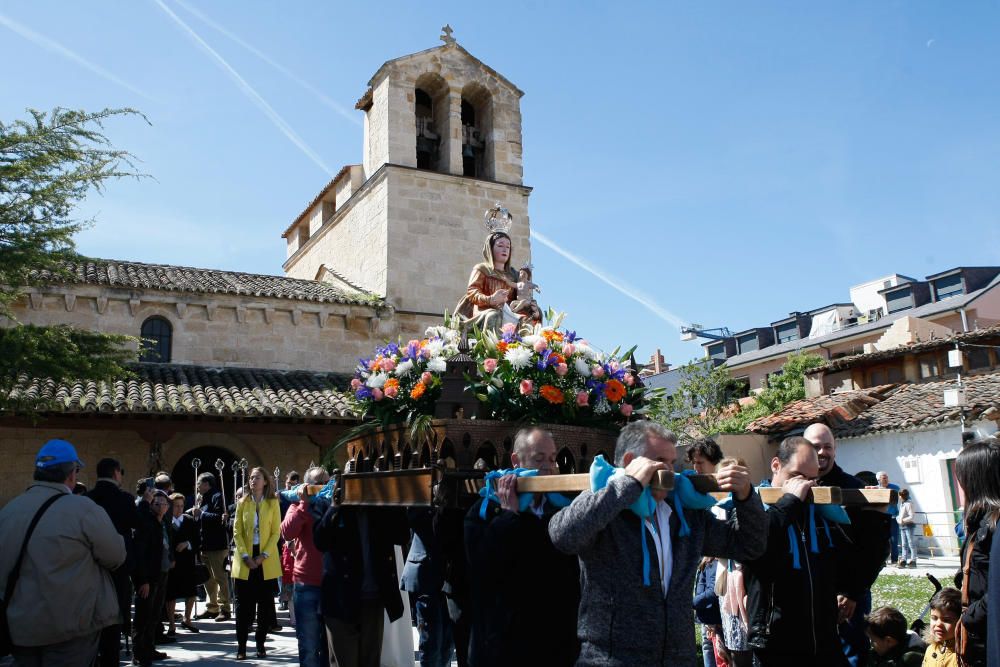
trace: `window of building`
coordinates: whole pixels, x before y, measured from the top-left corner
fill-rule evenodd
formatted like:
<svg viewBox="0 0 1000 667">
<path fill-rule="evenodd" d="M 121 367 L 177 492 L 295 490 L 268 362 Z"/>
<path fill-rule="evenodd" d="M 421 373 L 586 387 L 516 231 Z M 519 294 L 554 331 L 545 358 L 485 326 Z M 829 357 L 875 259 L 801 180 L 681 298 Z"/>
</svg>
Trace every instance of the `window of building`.
<svg viewBox="0 0 1000 667">
<path fill-rule="evenodd" d="M 742 398 L 747 398 L 750 394 L 750 385 L 748 376 L 743 376 L 739 377 L 733 378 L 733 382 L 726 394 L 726 398 L 727 402 L 732 402 Z"/>
<path fill-rule="evenodd" d="M 969 370 L 975 370 L 988 368 L 991 366 L 990 351 L 988 348 L 978 347 L 971 347 L 964 350 Z"/>
<path fill-rule="evenodd" d="M 461 137 L 462 147 L 462 172 L 464 176 L 485 179 L 491 179 L 495 177 L 494 153 L 492 143 L 492 129 L 493 121 L 492 96 L 487 88 L 479 82 L 470 82 L 461 91 L 460 117 L 462 129 Z"/>
<path fill-rule="evenodd" d="M 441 137 L 434 121 L 434 104 L 430 95 L 422 89 L 418 88 L 415 91 L 416 154 L 418 169 L 437 170 L 440 158 L 440 149 Z"/>
<path fill-rule="evenodd" d="M 788 342 L 799 339 L 798 325 L 796 321 L 792 321 L 775 327 L 775 334 L 778 343 Z"/>
<path fill-rule="evenodd" d="M 159 316 L 154 316 L 145 320 L 141 327 L 141 341 L 140 361 L 147 362 L 167 363 L 171 361 L 172 341 L 172 327 L 168 320 Z"/>
<path fill-rule="evenodd" d="M 725 342 L 720 342 L 707 346 L 707 356 L 712 359 L 726 359 Z"/>
<path fill-rule="evenodd" d="M 922 355 L 918 360 L 920 369 L 920 378 L 923 379 L 938 377 L 940 376 L 940 363 L 937 354 Z"/>
<path fill-rule="evenodd" d="M 961 295 L 964 291 L 964 287 L 961 272 L 940 278 L 933 281 L 933 286 L 936 300 L 940 300 L 954 296 Z"/>
<path fill-rule="evenodd" d="M 904 373 L 901 365 L 892 365 L 890 366 L 879 366 L 873 368 L 868 371 L 868 386 L 872 387 L 881 385 L 902 383 L 904 380 Z"/>
<path fill-rule="evenodd" d="M 893 313 L 912 308 L 913 306 L 912 292 L 910 288 L 891 292 L 885 295 L 888 313 Z"/>
<path fill-rule="evenodd" d="M 740 354 L 758 350 L 759 348 L 759 341 L 756 333 L 750 333 L 737 338 L 738 349 Z"/>
</svg>

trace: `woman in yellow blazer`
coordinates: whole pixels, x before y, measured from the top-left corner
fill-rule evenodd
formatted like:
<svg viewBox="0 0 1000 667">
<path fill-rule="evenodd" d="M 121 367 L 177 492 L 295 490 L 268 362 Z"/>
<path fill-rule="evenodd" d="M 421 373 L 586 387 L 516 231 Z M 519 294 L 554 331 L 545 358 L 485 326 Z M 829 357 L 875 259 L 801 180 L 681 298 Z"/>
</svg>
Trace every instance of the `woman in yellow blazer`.
<svg viewBox="0 0 1000 667">
<path fill-rule="evenodd" d="M 245 660 L 250 625 L 256 616 L 256 637 L 257 657 L 266 657 L 265 639 L 269 630 L 277 624 L 274 602 L 277 581 L 281 574 L 281 569 L 277 543 L 280 533 L 280 509 L 270 478 L 263 468 L 258 467 L 251 470 L 248 487 L 237 506 L 234 527 L 235 552 L 232 567 L 232 575 L 235 584 L 236 604 L 237 660 Z"/>
</svg>

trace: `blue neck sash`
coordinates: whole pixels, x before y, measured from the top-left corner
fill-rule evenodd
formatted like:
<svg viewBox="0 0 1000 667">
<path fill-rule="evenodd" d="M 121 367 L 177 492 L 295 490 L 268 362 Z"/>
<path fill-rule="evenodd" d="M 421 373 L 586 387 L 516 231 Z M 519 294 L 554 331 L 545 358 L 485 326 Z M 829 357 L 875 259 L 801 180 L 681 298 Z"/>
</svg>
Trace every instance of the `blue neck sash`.
<svg viewBox="0 0 1000 667">
<path fill-rule="evenodd" d="M 809 549 L 811 553 L 819 553 L 819 546 L 817 526 L 817 514 L 827 539 L 828 546 L 831 550 L 835 546 L 832 537 L 829 522 L 850 524 L 850 520 L 842 506 L 836 505 L 808 503 L 807 529 L 808 533 Z M 789 551 L 792 558 L 793 569 L 801 570 L 801 558 L 799 548 L 799 539 L 794 525 L 789 525 L 787 529 L 789 542 Z M 759 487 L 771 487 L 770 480 L 764 480 Z M 764 504 L 765 510 L 768 510 L 771 506 Z"/>
<path fill-rule="evenodd" d="M 495 484 L 498 479 L 507 475 L 512 475 L 519 477 L 537 476 L 538 471 L 535 469 L 520 468 L 489 471 L 484 478 L 484 487 L 479 491 L 479 495 L 484 499 L 480 504 L 479 517 L 485 521 L 488 504 L 491 500 L 500 505 L 500 500 L 496 493 Z M 554 507 L 561 508 L 569 505 L 571 501 L 560 493 L 546 493 L 545 497 Z M 526 512 L 535 500 L 535 493 L 518 493 L 519 512 Z"/>
</svg>

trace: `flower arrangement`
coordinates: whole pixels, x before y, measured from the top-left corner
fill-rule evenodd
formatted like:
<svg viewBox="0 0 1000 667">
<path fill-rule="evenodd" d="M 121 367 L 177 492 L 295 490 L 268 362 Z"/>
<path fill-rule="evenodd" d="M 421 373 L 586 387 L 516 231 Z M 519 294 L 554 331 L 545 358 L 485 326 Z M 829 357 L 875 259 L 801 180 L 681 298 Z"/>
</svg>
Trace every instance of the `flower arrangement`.
<svg viewBox="0 0 1000 667">
<path fill-rule="evenodd" d="M 423 339 L 413 339 L 404 344 L 390 343 L 377 349 L 371 358 L 359 360 L 351 385 L 355 406 L 363 418 L 370 418 L 383 425 L 412 420 L 415 416 L 433 414 L 435 402 L 440 395 L 441 375 L 446 369 L 446 360 L 458 351 L 458 332 L 444 327 L 432 327 L 427 330 Z"/>
<path fill-rule="evenodd" d="M 632 350 L 606 355 L 596 350 L 574 332 L 559 328 L 563 317 L 549 311 L 549 325 L 520 326 L 505 324 L 500 332 L 477 332 L 471 354 L 479 365 L 479 378 L 473 380 L 473 387 L 487 414 L 482 417 L 510 421 L 525 420 L 535 422 L 564 423 L 588 426 L 610 426 L 623 424 L 633 416 L 645 412 L 647 389 L 638 382 L 627 365 Z"/>
<path fill-rule="evenodd" d="M 525 325 L 505 324 L 500 332 L 476 331 L 469 334 L 469 353 L 478 365 L 478 377 L 466 378 L 481 404 L 480 418 L 488 419 L 613 427 L 626 423 L 633 416 L 644 413 L 651 394 L 634 376 L 627 365 L 632 350 L 604 355 L 574 333 L 559 327 L 564 316 L 547 313 L 548 325 Z M 441 392 L 441 376 L 447 368 L 447 359 L 458 352 L 460 333 L 446 326 L 428 328 L 423 339 L 410 341 L 406 344 L 390 343 L 377 349 L 371 358 L 360 360 L 351 384 L 356 410 L 368 424 L 406 423 L 412 427 L 417 421 L 430 419 Z"/>
</svg>

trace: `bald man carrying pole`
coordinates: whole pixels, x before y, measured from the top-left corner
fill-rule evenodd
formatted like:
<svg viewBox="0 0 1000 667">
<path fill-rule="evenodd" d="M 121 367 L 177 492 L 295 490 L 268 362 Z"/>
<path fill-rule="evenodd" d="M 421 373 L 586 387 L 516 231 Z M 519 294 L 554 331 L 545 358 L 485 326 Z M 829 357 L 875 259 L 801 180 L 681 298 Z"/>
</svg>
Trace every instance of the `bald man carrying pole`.
<svg viewBox="0 0 1000 667">
<path fill-rule="evenodd" d="M 839 631 L 842 649 L 852 667 L 864 666 L 870 644 L 865 632 L 864 616 L 871 611 L 871 588 L 884 565 L 890 549 L 890 518 L 885 512 L 855 506 L 847 509 L 852 524 L 844 528 L 851 540 L 845 560 L 850 577 L 842 581 L 838 591 Z M 802 436 L 813 445 L 817 453 L 819 466 L 819 485 L 846 488 L 864 488 L 864 484 L 857 478 L 845 472 L 836 462 L 836 441 L 830 428 L 821 422 L 809 426 Z"/>
</svg>

